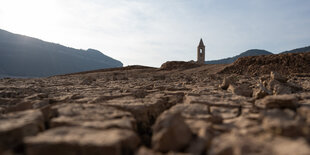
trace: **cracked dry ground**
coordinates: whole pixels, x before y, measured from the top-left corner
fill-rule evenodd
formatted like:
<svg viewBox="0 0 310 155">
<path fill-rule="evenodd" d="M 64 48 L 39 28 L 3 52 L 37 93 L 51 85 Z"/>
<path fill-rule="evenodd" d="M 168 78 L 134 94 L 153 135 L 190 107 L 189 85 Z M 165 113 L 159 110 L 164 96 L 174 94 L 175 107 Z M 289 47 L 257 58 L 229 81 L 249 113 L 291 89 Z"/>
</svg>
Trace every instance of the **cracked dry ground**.
<svg viewBox="0 0 310 155">
<path fill-rule="evenodd" d="M 141 155 L 156 154 L 199 154 L 222 155 L 229 154 L 238 155 L 253 154 L 257 155 L 284 154 L 305 155 L 310 153 L 310 77 L 306 74 L 295 74 L 283 76 L 273 72 L 269 75 L 258 76 L 217 74 L 225 65 L 206 65 L 197 68 L 185 69 L 163 70 L 139 66 L 70 75 L 33 79 L 0 79 L 0 154 L 54 155 L 59 154 L 133 154 Z"/>
</svg>

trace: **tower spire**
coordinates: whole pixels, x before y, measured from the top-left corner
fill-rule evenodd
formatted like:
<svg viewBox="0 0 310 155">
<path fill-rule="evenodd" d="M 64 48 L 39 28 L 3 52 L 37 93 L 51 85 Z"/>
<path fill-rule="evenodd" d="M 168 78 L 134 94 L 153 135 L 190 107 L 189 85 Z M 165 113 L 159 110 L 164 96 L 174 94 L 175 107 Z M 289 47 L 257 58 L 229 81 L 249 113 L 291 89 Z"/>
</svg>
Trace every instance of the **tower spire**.
<svg viewBox="0 0 310 155">
<path fill-rule="evenodd" d="M 202 37 L 200 40 L 199 47 L 204 47 L 205 46 L 203 42 Z"/>
</svg>

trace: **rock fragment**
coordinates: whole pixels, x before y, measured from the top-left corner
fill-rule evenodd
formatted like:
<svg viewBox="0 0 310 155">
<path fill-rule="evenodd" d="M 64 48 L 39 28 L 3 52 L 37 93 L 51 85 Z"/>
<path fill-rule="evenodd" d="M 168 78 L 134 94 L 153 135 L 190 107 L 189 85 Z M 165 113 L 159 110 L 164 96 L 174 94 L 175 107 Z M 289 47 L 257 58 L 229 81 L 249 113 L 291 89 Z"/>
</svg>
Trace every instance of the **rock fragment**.
<svg viewBox="0 0 310 155">
<path fill-rule="evenodd" d="M 162 148 L 165 143 L 171 143 L 170 145 L 176 144 L 181 145 L 174 141 L 174 139 L 180 139 L 179 137 L 175 138 L 172 135 L 178 132 L 179 129 L 173 129 L 174 127 L 183 128 L 190 128 L 190 132 L 194 135 L 187 146 L 185 148 L 184 146 L 185 152 L 193 154 L 202 154 L 206 147 L 210 142 L 212 137 L 210 133 L 210 126 L 213 124 L 218 124 L 222 123 L 223 119 L 219 116 L 213 115 L 210 112 L 209 106 L 204 104 L 177 104 L 166 111 L 158 118 L 153 128 L 160 126 L 156 123 L 161 122 L 161 124 L 166 124 L 167 127 L 163 127 L 160 132 L 153 136 L 153 140 L 159 137 L 165 140 L 157 141 Z M 176 149 L 167 149 L 163 150 L 156 150 L 161 152 L 174 151 L 179 151 Z M 173 125 L 180 121 L 179 125 Z M 181 126 L 185 121 L 184 127 Z M 189 131 L 188 134 L 184 134 L 189 136 Z M 175 147 L 174 145 L 169 147 Z M 154 140 L 153 143 L 154 145 Z"/>
<path fill-rule="evenodd" d="M 267 88 L 271 91 L 272 91 L 274 95 L 287 94 L 295 93 L 299 91 L 303 90 L 303 88 L 297 84 L 290 82 L 288 82 L 288 79 L 279 74 L 275 72 L 271 72 L 270 78 L 271 76 L 271 78 L 267 85 Z"/>
<path fill-rule="evenodd" d="M 202 104 L 177 104 L 169 109 L 168 112 L 173 113 L 180 113 L 185 119 L 200 120 L 201 120 L 212 123 L 218 123 L 218 124 L 222 123 L 223 119 L 219 116 L 215 115 L 212 115 L 210 110 L 210 106 Z"/>
<path fill-rule="evenodd" d="M 272 109 L 264 112 L 263 115 L 262 127 L 266 130 L 264 131 L 270 132 L 276 135 L 280 135 L 284 136 L 293 137 L 305 136 L 303 130 L 307 129 L 307 128 L 304 124 L 299 117 L 295 117 L 295 112 L 291 110 L 287 109 L 283 110 L 277 109 Z"/>
<path fill-rule="evenodd" d="M 0 107 L 0 115 L 5 113 L 6 111 L 7 110 L 3 107 Z"/>
<path fill-rule="evenodd" d="M 298 108 L 297 113 L 298 111 L 298 113 L 306 122 L 307 123 L 310 125 L 310 107 L 308 106 L 305 106 Z"/>
<path fill-rule="evenodd" d="M 165 152 L 172 151 L 181 151 L 182 149 L 186 148 L 192 138 L 192 134 L 190 129 L 184 121 L 184 119 L 180 113 L 174 113 L 164 112 L 164 113 L 160 115 L 158 119 L 157 119 L 153 128 L 152 146 L 155 151 Z"/>
<path fill-rule="evenodd" d="M 154 152 L 154 151 L 143 146 L 144 147 L 140 147 L 136 153 L 136 155 L 163 155 L 163 154 L 158 152 Z"/>
<path fill-rule="evenodd" d="M 140 89 L 132 91 L 133 96 L 137 98 L 143 98 L 148 94 L 147 91 L 146 91 L 143 89 Z"/>
<path fill-rule="evenodd" d="M 280 74 L 276 72 L 272 71 L 271 70 L 270 76 L 272 80 L 276 80 L 280 82 L 286 83 L 288 79 Z"/>
<path fill-rule="evenodd" d="M 294 95 L 276 95 L 274 96 L 269 96 L 265 97 L 262 101 L 263 106 L 265 106 L 265 108 L 287 108 L 296 109 L 298 105 L 298 100 L 296 96 Z"/>
<path fill-rule="evenodd" d="M 268 86 L 267 88 L 271 91 L 272 91 L 274 95 L 289 94 L 293 93 L 292 92 L 292 89 L 288 86 L 287 85 L 276 80 L 271 80 L 270 82 L 269 80 Z"/>
<path fill-rule="evenodd" d="M 225 154 L 234 155 L 271 155 L 269 154 L 278 155 L 292 155 L 290 154 L 299 155 L 305 155 L 309 154 L 310 148 L 306 141 L 302 139 L 290 139 L 282 137 L 276 137 L 272 139 L 268 139 L 263 137 L 257 137 L 245 135 L 231 134 L 224 134 L 214 140 L 208 152 L 211 155 L 227 155 Z"/>
<path fill-rule="evenodd" d="M 263 84 L 260 83 L 258 89 L 256 89 L 253 93 L 253 97 L 256 99 L 260 99 L 265 97 L 266 96 L 271 95 L 271 92 L 264 87 Z"/>
<path fill-rule="evenodd" d="M 80 83 L 82 85 L 89 85 L 96 81 L 97 80 L 93 77 L 89 76 L 83 79 L 82 80 Z"/>
<path fill-rule="evenodd" d="M 7 107 L 7 112 L 16 112 L 20 111 L 29 110 L 33 108 L 33 106 L 32 108 L 33 102 L 26 100 L 22 99 L 24 100 L 15 100 L 15 104 L 9 105 Z"/>
<path fill-rule="evenodd" d="M 98 130 L 85 128 L 73 127 L 62 127 L 58 128 L 52 129 L 33 137 L 28 137 L 25 139 L 26 149 L 26 153 L 29 155 L 39 155 L 43 154 L 47 155 L 64 154 L 78 154 L 82 155 L 93 154 L 111 154 L 115 155 L 126 154 L 132 154 L 139 144 L 139 139 L 137 135 L 132 131 L 128 130 L 115 129 L 105 130 Z"/>
<path fill-rule="evenodd" d="M 235 129 L 234 127 L 232 130 L 244 135 L 258 135 L 260 133 L 264 132 L 264 130 L 261 126 L 261 124 L 262 116 L 261 116 L 258 114 L 249 114 L 246 116 L 242 116 L 237 118 L 233 120 Z"/>
<path fill-rule="evenodd" d="M 310 147 L 306 140 L 305 140 L 301 138 L 294 139 L 290 139 L 282 137 L 277 137 L 269 144 L 273 146 L 274 154 L 279 155 L 293 155 L 291 154 L 298 155 L 305 155 L 309 154 L 310 150 Z"/>
<path fill-rule="evenodd" d="M 220 88 L 224 90 L 227 90 L 230 84 L 233 84 L 233 81 L 231 77 L 225 77 L 221 85 L 219 85 Z"/>
<path fill-rule="evenodd" d="M 212 143 L 208 152 L 211 155 L 249 155 L 247 154 L 264 155 L 273 154 L 273 150 L 267 145 L 262 141 L 256 138 L 249 136 L 242 136 L 234 134 L 224 134 L 214 139 Z"/>
<path fill-rule="evenodd" d="M 252 97 L 253 92 L 252 88 L 248 87 L 250 86 L 246 84 L 242 84 L 238 86 L 234 85 L 229 85 L 228 90 L 232 92 L 234 94 L 247 97 Z"/>
<path fill-rule="evenodd" d="M 41 112 L 36 110 L 27 110 L 29 111 L 25 111 L 0 115 L 0 154 L 5 151 L 16 147 L 21 144 L 24 137 L 28 136 L 32 136 L 44 130 L 44 121 L 43 116 Z"/>
</svg>

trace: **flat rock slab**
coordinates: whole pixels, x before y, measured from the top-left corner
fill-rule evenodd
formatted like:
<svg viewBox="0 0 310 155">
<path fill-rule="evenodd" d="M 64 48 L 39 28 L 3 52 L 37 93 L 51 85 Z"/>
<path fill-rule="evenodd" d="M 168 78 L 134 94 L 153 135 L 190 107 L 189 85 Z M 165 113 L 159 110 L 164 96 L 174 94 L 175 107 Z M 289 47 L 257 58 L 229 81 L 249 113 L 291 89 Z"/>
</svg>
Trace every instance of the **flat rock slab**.
<svg viewBox="0 0 310 155">
<path fill-rule="evenodd" d="M 287 109 L 283 110 L 277 109 L 270 109 L 263 112 L 263 116 L 262 127 L 267 131 L 265 132 L 270 132 L 274 134 L 279 135 L 291 137 L 309 137 L 309 132 L 310 130 L 302 120 L 298 117 L 294 111 Z"/>
<path fill-rule="evenodd" d="M 87 128 L 75 127 L 61 127 L 53 129 L 47 131 L 34 137 L 29 137 L 25 138 L 26 150 L 27 155 L 42 155 L 40 154 L 49 155 L 62 154 L 71 155 L 75 155 L 77 154 L 82 155 L 86 155 L 90 154 L 95 155 L 103 155 L 107 154 L 111 155 L 130 154 L 138 147 L 139 143 L 139 138 L 133 131 L 120 129 L 100 130 L 91 129 Z"/>
<path fill-rule="evenodd" d="M 44 130 L 44 121 L 43 116 L 41 112 L 36 110 L 27 110 L 29 111 L 25 111 L 0 115 L 0 153 L 6 150 L 11 149 L 21 144 L 24 137 L 28 136 L 32 136 L 43 130 Z"/>
<path fill-rule="evenodd" d="M 102 105 L 98 104 L 64 104 L 53 107 L 53 109 L 56 113 L 58 117 L 52 119 L 50 123 L 50 127 L 69 126 L 81 126 L 91 128 L 102 129 L 117 128 L 135 130 L 136 128 L 136 122 L 134 118 L 130 112 L 123 111 L 116 108 Z"/>
<path fill-rule="evenodd" d="M 146 128 L 154 121 L 157 116 L 168 108 L 176 104 L 182 97 L 170 95 L 166 95 L 158 93 L 153 93 L 155 94 L 150 94 L 148 95 L 144 98 L 137 98 L 130 96 L 116 99 L 101 103 L 104 105 L 115 107 L 123 110 L 131 112 L 134 116 L 135 118 L 142 128 Z"/>
<path fill-rule="evenodd" d="M 211 110 L 210 106 L 203 104 L 177 104 L 169 109 L 168 112 L 173 113 L 180 113 L 185 119 L 202 120 L 209 122 L 216 123 L 220 123 L 222 122 L 222 118 L 220 116 L 216 116 L 211 114 Z"/>
<path fill-rule="evenodd" d="M 298 105 L 298 100 L 296 96 L 294 95 L 276 95 L 272 96 L 268 96 L 264 98 L 259 106 L 269 109 L 270 108 L 287 108 L 296 109 Z"/>
<path fill-rule="evenodd" d="M 185 101 L 186 104 L 200 104 L 205 106 L 209 106 L 209 113 L 213 115 L 214 116 L 218 116 L 223 118 L 224 119 L 228 119 L 236 117 L 240 115 L 241 113 L 242 107 L 247 108 L 252 105 L 245 100 L 241 100 L 245 97 L 239 96 L 230 96 L 229 99 L 227 99 L 223 100 L 223 99 L 219 97 L 215 97 L 204 95 L 201 96 L 187 95 Z M 213 99 L 216 98 L 218 99 Z"/>
<path fill-rule="evenodd" d="M 223 134 L 215 139 L 212 143 L 208 152 L 209 155 L 224 155 L 228 154 L 233 155 L 272 155 L 270 154 L 277 155 L 288 155 L 292 154 L 297 155 L 305 155 L 309 154 L 310 148 L 308 143 L 303 139 L 297 139 L 293 140 L 288 138 L 280 137 L 276 137 L 269 139 L 262 137 L 257 137 L 244 135 L 232 134 Z"/>
<path fill-rule="evenodd" d="M 249 85 L 243 84 L 241 85 L 229 85 L 228 90 L 232 92 L 233 94 L 242 96 L 247 97 L 252 97 L 253 92 L 252 88 L 249 87 Z"/>
<path fill-rule="evenodd" d="M 184 103 L 189 104 L 195 104 L 195 103 L 212 105 L 212 106 L 217 104 L 221 105 L 226 104 L 227 106 L 232 105 L 237 105 L 246 106 L 246 104 L 244 103 L 250 102 L 250 98 L 242 96 L 231 94 L 233 93 L 228 92 L 216 91 L 209 94 L 204 94 L 202 95 L 193 93 L 189 93 L 185 95 Z"/>
</svg>

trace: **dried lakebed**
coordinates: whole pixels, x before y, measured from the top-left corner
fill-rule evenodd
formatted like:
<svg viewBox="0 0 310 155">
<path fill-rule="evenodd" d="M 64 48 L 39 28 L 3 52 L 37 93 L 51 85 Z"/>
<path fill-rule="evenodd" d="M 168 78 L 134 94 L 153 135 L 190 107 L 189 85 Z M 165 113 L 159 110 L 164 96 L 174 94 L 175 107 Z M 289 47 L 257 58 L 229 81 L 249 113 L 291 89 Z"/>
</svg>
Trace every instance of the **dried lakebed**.
<svg viewBox="0 0 310 155">
<path fill-rule="evenodd" d="M 141 155 L 158 154 L 201 154 L 220 155 L 229 154 L 238 155 L 253 154 L 257 155 L 276 154 L 281 155 L 286 154 L 305 155 L 310 153 L 310 76 L 302 74 L 281 75 L 275 72 L 258 76 L 230 74 L 216 74 L 224 65 L 206 65 L 193 68 L 158 69 L 143 67 L 131 67 L 120 69 L 100 71 L 35 79 L 0 79 L 0 154 L 25 154 L 29 155 L 50 154 L 133 154 Z"/>
</svg>

